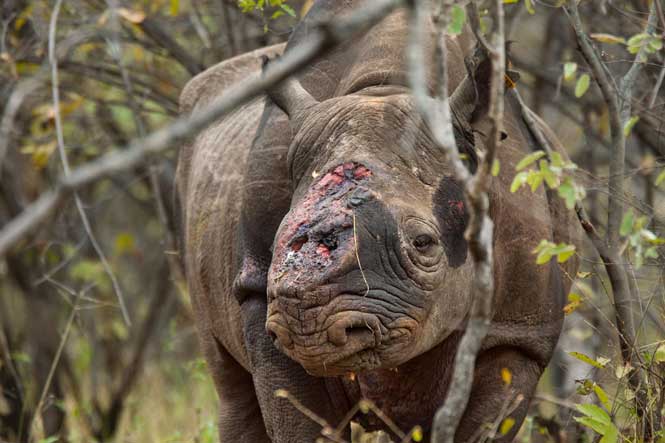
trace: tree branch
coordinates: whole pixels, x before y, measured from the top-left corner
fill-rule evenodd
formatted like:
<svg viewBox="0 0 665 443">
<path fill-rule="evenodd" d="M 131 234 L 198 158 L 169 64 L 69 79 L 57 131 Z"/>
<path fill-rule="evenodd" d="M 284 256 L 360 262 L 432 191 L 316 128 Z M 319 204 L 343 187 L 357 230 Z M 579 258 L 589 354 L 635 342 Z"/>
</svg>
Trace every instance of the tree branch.
<svg viewBox="0 0 665 443">
<path fill-rule="evenodd" d="M 377 0 L 365 5 L 354 13 L 338 20 L 320 24 L 307 40 L 270 65 L 263 76 L 256 75 L 247 81 L 230 88 L 208 107 L 195 114 L 178 118 L 172 124 L 154 132 L 146 137 L 133 141 L 123 149 L 109 153 L 92 162 L 73 170 L 70 175 L 61 177 L 54 189 L 43 194 L 18 216 L 10 221 L 0 232 L 0 257 L 27 235 L 43 224 L 49 215 L 77 190 L 84 188 L 109 175 L 132 168 L 146 161 L 149 157 L 161 153 L 201 131 L 213 122 L 244 103 L 258 96 L 268 88 L 296 73 L 319 56 L 333 49 L 338 45 L 374 25 L 394 9 L 404 3 L 404 0 Z"/>
<path fill-rule="evenodd" d="M 491 127 L 485 154 L 474 176 L 461 161 L 454 137 L 448 93 L 446 45 L 445 31 L 447 27 L 451 2 L 444 0 L 439 14 L 435 17 L 437 53 L 436 65 L 439 76 L 439 96 L 435 102 L 428 98 L 423 47 L 429 16 L 430 3 L 426 0 L 413 0 L 412 5 L 412 20 L 409 46 L 410 62 L 409 66 L 411 87 L 417 107 L 432 132 L 434 139 L 444 151 L 456 177 L 464 186 L 465 197 L 469 205 L 470 221 L 465 234 L 474 263 L 474 276 L 471 289 L 472 302 L 466 329 L 457 349 L 451 382 L 444 405 L 435 414 L 432 432 L 432 443 L 452 443 L 471 393 L 476 358 L 490 325 L 493 308 L 494 281 L 493 276 L 493 224 L 488 214 L 489 202 L 487 194 L 491 169 L 500 140 L 503 118 L 503 101 L 505 64 L 503 0 L 494 0 L 493 5 L 495 27 L 489 52 L 492 64 L 492 72 L 489 117 Z"/>
</svg>

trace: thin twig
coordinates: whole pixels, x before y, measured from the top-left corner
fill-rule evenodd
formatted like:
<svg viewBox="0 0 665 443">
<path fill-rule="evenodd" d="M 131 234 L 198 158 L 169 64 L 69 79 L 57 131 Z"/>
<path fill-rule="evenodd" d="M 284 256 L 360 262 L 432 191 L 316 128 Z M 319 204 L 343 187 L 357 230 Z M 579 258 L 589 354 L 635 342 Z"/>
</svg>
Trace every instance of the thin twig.
<svg viewBox="0 0 665 443">
<path fill-rule="evenodd" d="M 55 355 L 35 409 L 34 415 L 30 426 L 28 430 L 28 436 L 27 441 L 31 441 L 31 434 L 36 433 L 39 438 L 43 438 L 43 425 L 41 419 L 41 410 L 45 401 L 57 367 L 59 363 L 70 333 L 78 308 L 78 303 L 83 291 L 79 291 L 75 300 L 68 319 L 58 348 Z"/>
<path fill-rule="evenodd" d="M 52 89 L 56 135 L 59 155 L 62 163 L 64 176 L 67 177 L 71 175 L 70 166 L 66 155 L 60 108 L 58 66 L 57 57 L 55 51 L 55 42 L 58 16 L 63 0 L 56 0 L 49 27 L 49 36 L 48 47 L 49 61 L 51 65 Z M 129 326 L 131 325 L 130 319 L 125 302 L 123 294 L 118 281 L 106 257 L 93 232 L 88 218 L 78 192 L 74 191 L 74 200 L 82 222 L 83 226 L 92 246 L 99 258 L 105 272 L 109 278 L 119 303 L 124 322 Z"/>
</svg>

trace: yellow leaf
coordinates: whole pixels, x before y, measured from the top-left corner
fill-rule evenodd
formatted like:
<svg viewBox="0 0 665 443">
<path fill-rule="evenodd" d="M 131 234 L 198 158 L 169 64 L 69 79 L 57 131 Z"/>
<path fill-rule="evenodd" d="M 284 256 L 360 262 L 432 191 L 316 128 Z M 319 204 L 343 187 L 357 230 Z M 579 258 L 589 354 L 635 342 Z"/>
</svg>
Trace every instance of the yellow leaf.
<svg viewBox="0 0 665 443">
<path fill-rule="evenodd" d="M 626 40 L 622 37 L 616 36 L 610 34 L 604 33 L 593 33 L 589 35 L 593 39 L 600 42 L 614 44 L 625 44 Z"/>
<path fill-rule="evenodd" d="M 506 386 L 510 386 L 512 381 L 512 375 L 511 371 L 507 368 L 502 368 L 501 371 L 501 377 Z"/>
<path fill-rule="evenodd" d="M 515 423 L 514 419 L 510 417 L 509 417 L 504 420 L 503 421 L 500 427 L 500 431 L 501 435 L 506 435 L 513 427 Z"/>
<path fill-rule="evenodd" d="M 180 3 L 179 5 L 179 0 L 171 0 L 170 3 L 170 7 L 169 9 L 170 15 L 174 16 L 178 15 L 179 11 Z"/>
<path fill-rule="evenodd" d="M 55 150 L 57 145 L 55 140 L 44 144 L 38 145 L 30 145 L 24 146 L 21 150 L 22 153 L 31 155 L 31 161 L 33 165 L 37 170 L 41 170 L 47 165 L 49 160 L 51 156 Z"/>
<path fill-rule="evenodd" d="M 117 12 L 121 17 L 129 22 L 136 24 L 140 24 L 145 20 L 146 16 L 144 12 L 137 10 L 132 10 L 125 8 L 118 8 Z"/>
<path fill-rule="evenodd" d="M 411 435 L 413 441 L 418 442 L 422 441 L 423 437 L 423 432 L 421 426 L 417 426 L 412 430 Z"/>
<path fill-rule="evenodd" d="M 500 171 L 500 163 L 498 159 L 494 159 L 491 169 L 491 175 L 497 177 Z"/>
<path fill-rule="evenodd" d="M 120 255 L 134 251 L 135 247 L 135 243 L 134 238 L 130 233 L 121 233 L 116 236 L 115 241 L 115 254 Z"/>
<path fill-rule="evenodd" d="M 600 369 L 604 369 L 607 364 L 611 360 L 601 357 L 599 357 L 595 360 L 581 353 L 575 352 L 568 352 L 569 355 L 573 357 L 590 365 Z"/>
</svg>

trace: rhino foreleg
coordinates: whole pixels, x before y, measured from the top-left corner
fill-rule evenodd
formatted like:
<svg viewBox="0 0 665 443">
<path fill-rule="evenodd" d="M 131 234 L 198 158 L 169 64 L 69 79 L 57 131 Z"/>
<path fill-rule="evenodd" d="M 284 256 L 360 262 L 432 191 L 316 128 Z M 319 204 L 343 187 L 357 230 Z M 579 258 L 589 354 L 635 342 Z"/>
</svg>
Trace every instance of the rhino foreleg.
<svg viewBox="0 0 665 443">
<path fill-rule="evenodd" d="M 314 442 L 321 436 L 321 425 L 308 418 L 286 399 L 276 397 L 274 392 L 280 389 L 288 391 L 294 398 L 333 426 L 337 424 L 338 417 L 329 396 L 324 378 L 309 376 L 301 366 L 276 349 L 265 329 L 267 307 L 266 302 L 258 297 L 250 297 L 242 304 L 243 330 L 253 375 L 254 386 L 267 432 L 273 442 L 278 443 Z"/>
<path fill-rule="evenodd" d="M 530 400 L 536 388 L 540 376 L 544 369 L 537 362 L 515 348 L 509 347 L 497 347 L 486 351 L 479 355 L 476 366 L 473 387 L 467 407 L 457 431 L 455 440 L 461 442 L 478 441 L 482 436 L 486 436 L 490 433 L 495 432 L 495 441 L 506 442 L 512 441 L 519 428 L 516 424 L 504 435 L 495 428 L 507 418 L 512 418 L 517 425 L 521 424 L 527 412 Z M 505 368 L 509 371 L 503 377 L 501 371 Z"/>
</svg>

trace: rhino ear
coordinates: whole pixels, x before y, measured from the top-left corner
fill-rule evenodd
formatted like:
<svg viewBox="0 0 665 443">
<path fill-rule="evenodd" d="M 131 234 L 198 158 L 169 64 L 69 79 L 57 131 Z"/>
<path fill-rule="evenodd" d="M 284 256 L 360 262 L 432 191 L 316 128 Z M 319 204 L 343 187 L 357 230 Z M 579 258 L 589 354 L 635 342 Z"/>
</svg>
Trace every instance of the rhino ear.
<svg viewBox="0 0 665 443">
<path fill-rule="evenodd" d="M 462 121 L 471 124 L 479 120 L 488 112 L 489 104 L 490 85 L 492 73 L 491 61 L 486 50 L 478 44 L 473 53 L 466 57 L 465 62 L 467 70 L 467 75 L 457 87 L 451 96 L 450 101 L 450 105 L 454 112 Z"/>
<path fill-rule="evenodd" d="M 492 70 L 491 61 L 487 50 L 478 43 L 473 53 L 466 57 L 465 62 L 467 70 L 467 75 L 452 94 L 450 100 L 451 106 L 461 120 L 473 124 L 479 120 L 487 114 L 489 107 Z M 514 88 L 520 77 L 517 71 L 506 69 L 505 76 L 506 88 Z M 509 55 L 512 42 L 506 42 L 507 66 L 511 66 Z"/>
<path fill-rule="evenodd" d="M 305 116 L 305 111 L 319 103 L 316 99 L 307 92 L 302 86 L 299 81 L 292 77 L 290 77 L 268 89 L 267 94 L 274 103 L 288 115 L 294 128 L 299 128 Z M 262 61 L 263 73 L 272 61 L 267 57 L 263 56 Z"/>
</svg>

